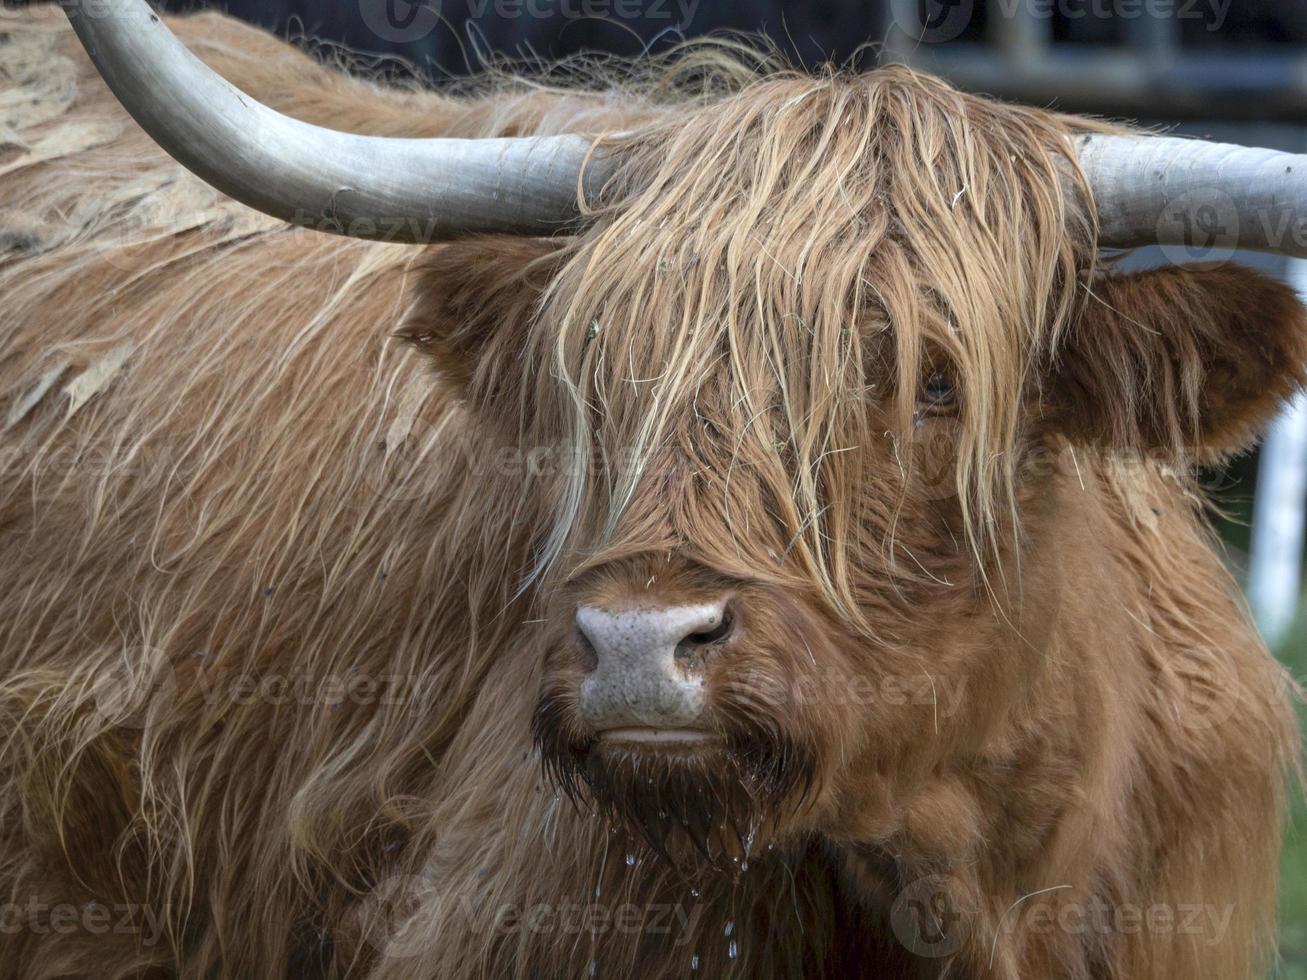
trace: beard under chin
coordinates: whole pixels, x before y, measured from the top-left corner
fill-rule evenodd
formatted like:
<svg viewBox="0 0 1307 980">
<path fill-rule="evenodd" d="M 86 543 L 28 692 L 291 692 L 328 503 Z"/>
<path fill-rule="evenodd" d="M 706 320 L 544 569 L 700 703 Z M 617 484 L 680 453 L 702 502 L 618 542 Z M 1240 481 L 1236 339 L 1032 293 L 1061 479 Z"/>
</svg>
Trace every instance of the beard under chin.
<svg viewBox="0 0 1307 980">
<path fill-rule="evenodd" d="M 809 796 L 816 770 L 814 755 L 798 744 L 774 733 L 742 733 L 705 748 L 635 750 L 590 738 L 584 745 L 564 744 L 557 736 L 562 728 L 550 726 L 551 714 L 543 705 L 536 718 L 535 736 L 547 776 L 577 805 L 597 811 L 611 825 L 643 840 L 656 853 L 680 868 L 709 866 L 728 872 L 737 871 L 760 840 L 773 839 L 787 817 L 801 808 Z"/>
</svg>

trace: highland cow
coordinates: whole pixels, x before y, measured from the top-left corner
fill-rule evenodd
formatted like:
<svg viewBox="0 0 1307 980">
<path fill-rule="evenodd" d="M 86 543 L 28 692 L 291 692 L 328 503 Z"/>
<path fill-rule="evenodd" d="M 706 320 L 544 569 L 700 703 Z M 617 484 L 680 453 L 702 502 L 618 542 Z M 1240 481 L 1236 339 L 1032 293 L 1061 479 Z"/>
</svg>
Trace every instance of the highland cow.
<svg viewBox="0 0 1307 980">
<path fill-rule="evenodd" d="M 1125 273 L 1096 255 L 1114 221 L 1161 227 L 1158 216 L 1112 215 L 1085 146 L 1147 144 L 1156 138 L 967 95 L 904 68 L 802 75 L 703 47 L 570 89 L 510 76 L 460 96 L 384 86 L 327 69 L 276 40 L 214 14 L 151 24 L 140 36 L 169 29 L 247 96 L 314 125 L 378 137 L 538 138 L 577 132 L 604 179 L 570 173 L 578 220 L 524 235 L 498 217 L 383 232 L 332 208 L 300 216 L 345 236 L 285 224 L 270 199 L 314 162 L 270 170 L 235 203 L 180 167 L 118 106 L 58 10 L 5 11 L 0 215 L 0 973 L 7 977 L 662 977 L 1253 978 L 1269 955 L 1286 778 L 1298 762 L 1289 686 L 1251 627 L 1210 538 L 1193 469 L 1242 450 L 1303 378 L 1307 321 L 1289 289 L 1234 263 Z M 164 144 L 162 116 L 187 100 L 185 86 L 135 115 Z M 244 179 L 208 157 L 186 161 L 227 191 Z M 124 101 L 142 85 L 101 65 Z M 353 185 L 331 191 L 348 212 Z"/>
</svg>

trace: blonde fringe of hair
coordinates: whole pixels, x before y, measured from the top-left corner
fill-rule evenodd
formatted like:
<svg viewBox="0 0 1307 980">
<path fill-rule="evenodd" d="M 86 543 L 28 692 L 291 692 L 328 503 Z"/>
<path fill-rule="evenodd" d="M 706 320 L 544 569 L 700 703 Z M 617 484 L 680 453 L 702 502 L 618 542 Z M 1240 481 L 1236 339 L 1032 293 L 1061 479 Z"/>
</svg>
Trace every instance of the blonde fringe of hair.
<svg viewBox="0 0 1307 980">
<path fill-rule="evenodd" d="M 1015 445 L 1037 377 L 1084 298 L 1080 283 L 1092 273 L 1094 224 L 1064 128 L 1050 115 L 980 100 L 905 68 L 891 67 L 866 75 L 775 73 L 701 109 L 692 106 L 611 145 L 626 161 L 610 197 L 591 205 L 592 228 L 573 243 L 541 306 L 550 330 L 539 335 L 522 377 L 523 411 L 596 447 L 601 466 L 574 475 L 541 564 L 565 552 L 586 500 L 602 499 L 608 509 L 602 528 L 611 536 L 652 459 L 674 442 L 680 420 L 695 415 L 704 385 L 731 378 L 725 431 L 741 434 L 730 464 L 747 463 L 769 484 L 799 561 L 844 616 L 860 621 L 851 572 L 859 560 L 859 477 L 849 451 L 876 442 L 867 401 L 894 394 L 896 432 L 903 438 L 913 431 L 918 389 L 927 370 L 948 371 L 960 393 L 961 425 L 956 481 L 971 545 L 978 558 L 1002 525 L 1014 528 Z M 631 364 L 662 365 L 656 377 L 632 379 Z M 635 458 L 632 466 L 611 465 L 619 446 Z M 642 399 L 623 397 L 632 384 L 645 387 Z"/>
</svg>

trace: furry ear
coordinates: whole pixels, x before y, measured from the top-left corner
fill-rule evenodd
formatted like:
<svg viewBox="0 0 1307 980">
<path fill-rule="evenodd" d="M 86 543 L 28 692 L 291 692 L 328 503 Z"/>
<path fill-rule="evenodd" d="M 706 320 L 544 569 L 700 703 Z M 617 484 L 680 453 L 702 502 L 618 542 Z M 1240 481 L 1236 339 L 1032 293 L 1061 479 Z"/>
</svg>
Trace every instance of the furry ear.
<svg viewBox="0 0 1307 980">
<path fill-rule="evenodd" d="M 1166 267 L 1133 274 L 1108 274 L 1096 282 L 1081 316 L 1064 336 L 1046 393 L 1046 416 L 1072 441 L 1125 450 L 1162 453 L 1200 463 L 1215 462 L 1250 445 L 1281 402 L 1303 384 L 1307 353 L 1307 312 L 1291 288 L 1250 268 L 1234 264 Z"/>
<path fill-rule="evenodd" d="M 558 269 L 560 244 L 546 239 L 489 236 L 431 248 L 417 267 L 412 309 L 397 334 L 430 356 L 439 373 L 453 381 L 468 399 L 477 403 L 516 404 L 521 385 L 520 365 L 540 296 Z"/>
</svg>

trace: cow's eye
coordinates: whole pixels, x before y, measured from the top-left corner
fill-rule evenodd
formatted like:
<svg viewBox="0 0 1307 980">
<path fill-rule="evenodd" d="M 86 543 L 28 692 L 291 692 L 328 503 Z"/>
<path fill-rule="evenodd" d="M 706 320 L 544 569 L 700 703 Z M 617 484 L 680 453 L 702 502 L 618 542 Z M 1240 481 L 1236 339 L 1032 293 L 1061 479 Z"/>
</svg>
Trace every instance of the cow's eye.
<svg viewBox="0 0 1307 980">
<path fill-rule="evenodd" d="M 920 411 L 928 413 L 945 413 L 955 409 L 957 397 L 955 385 L 950 377 L 942 372 L 934 372 L 926 378 L 921 387 L 918 398 Z"/>
</svg>

